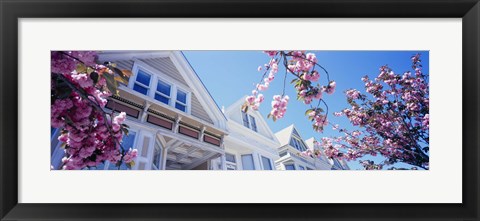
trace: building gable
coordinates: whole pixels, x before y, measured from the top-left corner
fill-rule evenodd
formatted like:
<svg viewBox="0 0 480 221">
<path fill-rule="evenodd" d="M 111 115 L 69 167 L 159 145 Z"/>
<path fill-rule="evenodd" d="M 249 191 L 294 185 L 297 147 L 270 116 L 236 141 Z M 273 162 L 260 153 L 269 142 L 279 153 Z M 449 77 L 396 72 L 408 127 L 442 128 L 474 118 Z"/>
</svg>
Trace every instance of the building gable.
<svg viewBox="0 0 480 221">
<path fill-rule="evenodd" d="M 107 52 L 100 55 L 102 61 L 110 61 L 116 63 L 118 68 L 123 69 L 132 70 L 136 63 L 140 63 L 147 65 L 161 74 L 166 76 L 181 85 L 184 85 L 191 90 L 191 109 L 190 114 L 204 121 L 221 127 L 225 127 L 225 122 L 221 122 L 226 120 L 225 118 L 217 106 L 215 102 L 199 79 L 180 52 L 170 52 L 166 51 L 158 52 L 143 51 L 133 52 L 116 52 Z"/>
<path fill-rule="evenodd" d="M 247 116 L 251 116 L 254 117 L 257 130 L 256 134 L 257 133 L 275 142 L 278 142 L 275 136 L 268 125 L 261 113 L 259 111 L 255 111 L 251 109 L 249 109 L 247 113 L 246 112 Z M 238 100 L 227 108 L 225 112 L 226 117 L 227 115 L 228 121 L 233 121 L 238 124 L 244 126 L 243 118 L 242 113 L 243 115 L 241 108 L 245 101 L 245 97 L 242 97 L 242 98 Z"/>
</svg>

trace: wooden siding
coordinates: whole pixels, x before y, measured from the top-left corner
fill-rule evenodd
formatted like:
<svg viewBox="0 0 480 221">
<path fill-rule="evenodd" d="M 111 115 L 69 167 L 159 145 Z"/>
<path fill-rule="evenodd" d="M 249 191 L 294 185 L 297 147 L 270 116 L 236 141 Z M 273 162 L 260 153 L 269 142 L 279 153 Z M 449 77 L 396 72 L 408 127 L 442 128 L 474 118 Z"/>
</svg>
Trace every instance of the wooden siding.
<svg viewBox="0 0 480 221">
<path fill-rule="evenodd" d="M 150 58 L 148 59 L 141 59 L 139 60 L 143 62 L 158 70 L 183 84 L 187 85 L 187 83 L 186 82 L 178 71 L 173 63 L 170 58 Z"/>
<path fill-rule="evenodd" d="M 191 100 L 191 113 L 192 115 L 201 119 L 209 123 L 213 124 L 213 122 L 204 108 L 203 108 L 195 94 L 192 93 Z"/>
<path fill-rule="evenodd" d="M 184 79 L 178 71 L 173 63 L 170 58 L 150 58 L 148 59 L 141 59 L 139 60 L 149 65 L 155 69 L 163 73 L 181 83 L 188 86 L 188 85 Z M 209 123 L 214 124 L 207 112 L 202 106 L 197 98 L 196 94 L 192 93 L 191 98 L 191 115 L 199 118 Z M 116 63 L 118 68 L 132 70 L 134 62 L 133 60 L 118 60 L 112 62 Z"/>
</svg>

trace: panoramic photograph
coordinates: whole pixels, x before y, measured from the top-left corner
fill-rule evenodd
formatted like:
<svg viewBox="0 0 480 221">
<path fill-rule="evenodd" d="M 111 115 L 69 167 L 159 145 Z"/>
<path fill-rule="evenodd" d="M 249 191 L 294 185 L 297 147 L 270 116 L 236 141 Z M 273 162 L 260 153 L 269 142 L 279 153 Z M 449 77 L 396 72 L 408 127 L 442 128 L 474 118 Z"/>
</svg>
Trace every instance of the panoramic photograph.
<svg viewBox="0 0 480 221">
<path fill-rule="evenodd" d="M 108 51 L 51 51 L 51 170 L 298 170 L 429 170 L 429 51 L 321 51 L 310 50 L 246 51 L 238 50 L 152 51 L 112 50 Z"/>
</svg>

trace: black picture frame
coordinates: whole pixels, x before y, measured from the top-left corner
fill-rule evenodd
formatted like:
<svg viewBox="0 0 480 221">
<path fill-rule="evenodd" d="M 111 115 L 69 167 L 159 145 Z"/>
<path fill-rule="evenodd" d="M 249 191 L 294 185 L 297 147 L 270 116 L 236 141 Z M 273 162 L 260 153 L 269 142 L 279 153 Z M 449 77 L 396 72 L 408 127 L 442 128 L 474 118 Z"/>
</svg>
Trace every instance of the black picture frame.
<svg viewBox="0 0 480 221">
<path fill-rule="evenodd" d="M 0 214 L 1 220 L 197 220 L 473 220 L 479 220 L 479 122 L 480 26 L 480 4 L 478 0 L 368 0 L 364 1 L 352 0 L 259 0 L 255 1 L 221 0 L 145 0 L 141 1 L 129 0 L 110 1 L 78 0 L 63 1 L 57 0 L 1 0 L 0 7 L 1 22 L 0 127 L 0 178 Z M 436 18 L 453 17 L 462 18 L 462 41 L 463 46 L 462 83 L 463 175 L 463 203 L 459 204 L 28 204 L 18 203 L 18 89 L 18 18 L 100 18 L 139 17 L 211 17 L 216 18 L 237 17 L 322 17 L 423 18 L 427 17 Z"/>
</svg>

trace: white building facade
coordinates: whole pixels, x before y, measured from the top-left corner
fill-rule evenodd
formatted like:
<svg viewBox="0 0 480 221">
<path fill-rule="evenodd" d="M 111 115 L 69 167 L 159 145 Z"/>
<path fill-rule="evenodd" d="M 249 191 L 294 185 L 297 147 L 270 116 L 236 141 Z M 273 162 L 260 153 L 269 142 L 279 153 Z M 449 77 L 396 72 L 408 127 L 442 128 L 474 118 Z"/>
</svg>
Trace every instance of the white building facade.
<svg viewBox="0 0 480 221">
<path fill-rule="evenodd" d="M 275 166 L 274 162 L 279 159 L 277 147 L 278 147 L 279 143 L 275 136 L 262 116 L 258 111 L 249 110 L 247 113 L 240 110 L 245 101 L 245 98 L 241 98 L 225 110 L 225 115 L 227 118 L 227 123 L 229 135 L 224 138 L 225 152 L 225 168 L 228 170 L 275 170 Z"/>
</svg>

